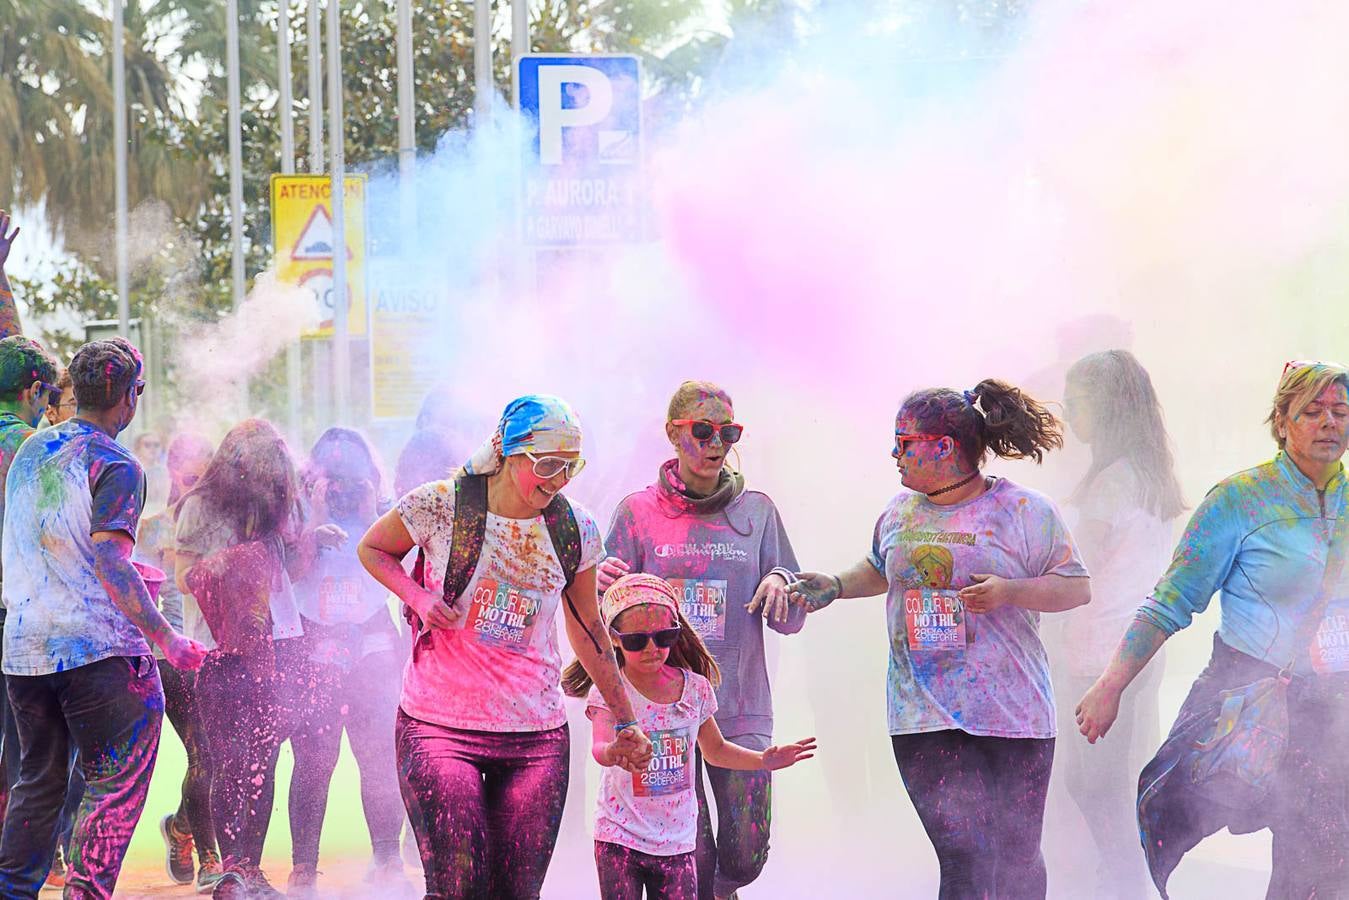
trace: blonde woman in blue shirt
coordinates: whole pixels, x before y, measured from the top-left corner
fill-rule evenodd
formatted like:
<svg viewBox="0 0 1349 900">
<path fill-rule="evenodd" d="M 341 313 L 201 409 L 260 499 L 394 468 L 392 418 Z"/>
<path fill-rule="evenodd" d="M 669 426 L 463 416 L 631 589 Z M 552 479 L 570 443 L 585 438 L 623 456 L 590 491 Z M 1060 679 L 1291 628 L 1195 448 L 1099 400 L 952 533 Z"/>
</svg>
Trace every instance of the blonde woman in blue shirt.
<svg viewBox="0 0 1349 900">
<path fill-rule="evenodd" d="M 1288 363 L 1281 378 L 1267 422 L 1280 451 L 1270 461 L 1222 480 L 1210 491 L 1189 522 L 1168 569 L 1127 630 L 1105 672 L 1083 697 L 1075 713 L 1081 733 L 1094 743 L 1108 733 L 1118 714 L 1122 694 L 1172 634 L 1188 626 L 1218 592 L 1222 614 L 1210 663 L 1193 685 L 1166 742 L 1140 778 L 1140 823 L 1155 883 L 1165 896 L 1165 882 L 1185 851 L 1224 826 L 1241 833 L 1268 827 L 1273 833 L 1273 860 L 1267 898 L 1320 898 L 1349 896 L 1349 872 L 1344 848 L 1349 847 L 1349 759 L 1342 750 L 1349 741 L 1349 593 L 1342 582 L 1323 611 L 1319 599 L 1330 549 L 1346 504 L 1346 480 L 1341 460 L 1349 443 L 1349 372 L 1342 366 L 1323 363 Z M 1183 778 L 1167 779 L 1199 735 L 1212 733 L 1223 691 L 1242 687 L 1284 669 L 1291 661 L 1294 669 L 1289 690 L 1289 745 L 1269 797 L 1246 808 L 1207 802 Z"/>
</svg>

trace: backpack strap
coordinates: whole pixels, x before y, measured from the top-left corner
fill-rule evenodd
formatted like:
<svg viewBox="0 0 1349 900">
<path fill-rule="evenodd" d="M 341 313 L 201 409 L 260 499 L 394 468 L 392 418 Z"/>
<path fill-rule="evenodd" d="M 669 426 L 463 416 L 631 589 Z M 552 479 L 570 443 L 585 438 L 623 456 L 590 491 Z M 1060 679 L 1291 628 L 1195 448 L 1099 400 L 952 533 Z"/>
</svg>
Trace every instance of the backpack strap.
<svg viewBox="0 0 1349 900">
<path fill-rule="evenodd" d="M 602 653 L 599 643 L 580 616 L 570 595 L 570 591 L 579 568 L 582 552 L 580 531 L 571 503 L 559 493 L 544 511 L 544 517 L 550 538 L 563 570 L 565 581 L 563 595 L 571 615 L 583 628 L 595 649 L 597 654 Z"/>
<path fill-rule="evenodd" d="M 463 473 L 456 478 L 454 517 L 451 548 L 443 585 L 445 602 L 450 606 L 466 589 L 482 553 L 485 536 L 487 512 L 487 476 Z"/>
<path fill-rule="evenodd" d="M 455 480 L 455 499 L 450 552 L 443 584 L 443 595 L 446 603 L 452 605 L 467 587 L 482 551 L 485 537 L 487 510 L 487 477 L 462 473 Z M 419 585 L 426 587 L 426 558 L 423 550 L 419 547 L 411 578 Z M 404 615 L 415 631 L 421 628 L 419 617 L 408 607 L 404 607 Z"/>
</svg>

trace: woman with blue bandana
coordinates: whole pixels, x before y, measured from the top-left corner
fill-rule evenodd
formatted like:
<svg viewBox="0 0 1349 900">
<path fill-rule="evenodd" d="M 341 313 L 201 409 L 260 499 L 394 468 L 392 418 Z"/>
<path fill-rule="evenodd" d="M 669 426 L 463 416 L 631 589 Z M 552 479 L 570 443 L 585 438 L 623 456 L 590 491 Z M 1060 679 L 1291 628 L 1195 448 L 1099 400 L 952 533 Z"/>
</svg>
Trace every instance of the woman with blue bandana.
<svg viewBox="0 0 1349 900">
<path fill-rule="evenodd" d="M 403 600 L 416 634 L 412 657 L 404 672 L 396 734 L 401 788 L 425 869 L 427 898 L 538 898 L 556 840 L 568 781 L 569 739 L 560 686 L 561 665 L 555 620 L 563 604 L 568 641 L 617 717 L 622 764 L 634 772 L 644 771 L 653 751 L 621 686 L 613 649 L 599 620 L 595 565 L 604 555 L 598 527 L 589 513 L 559 494 L 583 467 L 581 424 L 567 403 L 552 396 L 528 395 L 509 403 L 493 436 L 454 477 L 414 488 L 368 530 L 359 547 L 360 559 L 373 577 Z M 399 561 L 416 547 L 419 567 L 410 577 Z"/>
</svg>

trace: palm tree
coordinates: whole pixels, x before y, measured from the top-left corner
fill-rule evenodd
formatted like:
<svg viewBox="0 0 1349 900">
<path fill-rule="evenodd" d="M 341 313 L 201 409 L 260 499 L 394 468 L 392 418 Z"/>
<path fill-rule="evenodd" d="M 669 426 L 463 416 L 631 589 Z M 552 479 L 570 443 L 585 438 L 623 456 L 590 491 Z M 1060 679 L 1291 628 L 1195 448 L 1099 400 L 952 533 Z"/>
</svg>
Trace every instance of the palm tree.
<svg viewBox="0 0 1349 900">
<path fill-rule="evenodd" d="M 47 195 L 52 180 L 76 164 L 76 128 L 63 92 L 70 83 L 98 84 L 104 77 L 84 46 L 96 29 L 96 18 L 78 4 L 55 0 L 29 0 L 0 5 L 0 70 L 8 73 L 0 82 L 0 121 L 7 125 L 0 137 L 0 172 L 11 173 L 0 181 L 0 208 L 36 204 Z"/>
</svg>

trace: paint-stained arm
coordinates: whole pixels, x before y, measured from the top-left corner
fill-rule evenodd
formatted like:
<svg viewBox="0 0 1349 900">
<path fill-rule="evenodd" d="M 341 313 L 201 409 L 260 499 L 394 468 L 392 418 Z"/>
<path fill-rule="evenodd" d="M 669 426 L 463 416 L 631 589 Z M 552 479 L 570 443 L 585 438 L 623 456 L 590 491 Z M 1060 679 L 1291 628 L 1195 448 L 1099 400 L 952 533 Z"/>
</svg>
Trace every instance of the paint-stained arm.
<svg viewBox="0 0 1349 900">
<path fill-rule="evenodd" d="M 17 307 L 13 297 L 12 288 L 5 270 L 5 266 L 14 241 L 21 230 L 16 226 L 11 233 L 9 229 L 11 221 L 10 216 L 5 210 L 0 210 L 0 339 L 22 333 Z"/>
<path fill-rule="evenodd" d="M 869 557 L 860 561 L 838 575 L 813 572 L 798 572 L 796 580 L 789 587 L 790 601 L 802 606 L 810 613 L 824 608 L 837 599 L 871 597 L 885 593 L 888 588 L 888 580 Z"/>
<path fill-rule="evenodd" d="M 1138 612 L 1138 617 L 1170 635 L 1188 626 L 1195 615 L 1203 612 L 1231 573 L 1243 535 L 1244 521 L 1234 507 L 1232 488 L 1221 482 L 1211 490 L 1192 516 L 1175 550 L 1169 567 Z"/>
<path fill-rule="evenodd" d="M 414 581 L 403 568 L 401 560 L 416 545 L 397 508 L 393 508 L 374 522 L 358 544 L 357 556 L 369 574 L 415 612 L 425 627 L 436 628 L 452 628 L 460 613 L 446 602 L 441 594 L 426 589 Z"/>
<path fill-rule="evenodd" d="M 179 669 L 199 669 L 207 651 L 202 645 L 176 632 L 168 622 L 152 599 L 144 582 L 130 560 L 134 542 L 125 531 L 99 531 L 92 534 L 95 574 L 113 602 L 145 635 L 148 640 L 163 651 L 170 664 Z"/>
<path fill-rule="evenodd" d="M 571 602 L 564 598 L 566 632 L 574 653 L 591 678 L 609 710 L 621 722 L 635 722 L 636 717 L 629 698 L 621 680 L 614 651 L 607 630 L 600 623 L 595 566 L 577 574 L 570 588 L 565 591 Z M 623 752 L 627 769 L 636 772 L 644 771 L 651 758 L 651 742 L 637 724 L 632 724 L 617 736 L 626 743 Z"/>
<path fill-rule="evenodd" d="M 1167 632 L 1140 617 L 1132 623 L 1119 644 L 1111 661 L 1104 672 L 1082 698 L 1075 711 L 1079 731 L 1092 743 L 1106 734 L 1117 717 L 1123 692 L 1155 655 L 1169 637 Z"/>
</svg>

